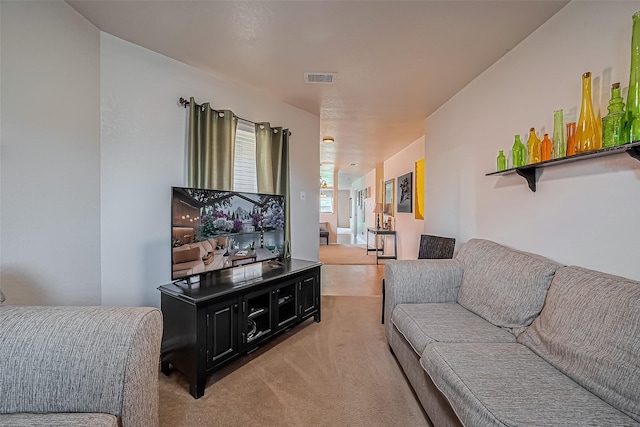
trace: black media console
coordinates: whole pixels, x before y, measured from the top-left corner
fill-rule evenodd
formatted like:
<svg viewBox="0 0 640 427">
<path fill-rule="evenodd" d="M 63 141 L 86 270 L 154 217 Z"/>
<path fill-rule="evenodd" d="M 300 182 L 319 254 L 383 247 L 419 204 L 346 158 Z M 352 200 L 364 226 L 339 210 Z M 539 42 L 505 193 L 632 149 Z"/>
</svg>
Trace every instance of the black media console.
<svg viewBox="0 0 640 427">
<path fill-rule="evenodd" d="M 313 316 L 316 322 L 321 321 L 320 282 L 320 263 L 294 259 L 281 262 L 266 262 L 212 272 L 202 276 L 199 283 L 178 282 L 159 287 L 164 324 L 164 331 L 161 350 L 161 371 L 168 376 L 172 367 L 183 373 L 187 378 L 192 396 L 197 399 L 203 395 L 208 375 L 237 357 L 255 350 L 258 346 L 276 335 Z"/>
</svg>

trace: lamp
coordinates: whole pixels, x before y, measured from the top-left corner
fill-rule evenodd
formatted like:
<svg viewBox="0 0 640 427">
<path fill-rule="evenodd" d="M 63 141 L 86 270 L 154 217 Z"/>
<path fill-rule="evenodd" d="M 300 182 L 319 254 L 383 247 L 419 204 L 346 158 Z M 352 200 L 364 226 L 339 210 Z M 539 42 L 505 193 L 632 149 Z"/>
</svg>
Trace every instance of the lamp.
<svg viewBox="0 0 640 427">
<path fill-rule="evenodd" d="M 382 212 L 383 214 L 383 204 L 381 203 L 376 203 L 376 204 L 373 211 L 376 215 L 376 222 L 377 220 L 376 228 L 379 229 L 380 227 L 380 218 L 379 216 Z"/>
<path fill-rule="evenodd" d="M 334 138 L 330 137 L 326 137 L 322 139 L 325 144 L 333 144 L 334 142 Z"/>
</svg>

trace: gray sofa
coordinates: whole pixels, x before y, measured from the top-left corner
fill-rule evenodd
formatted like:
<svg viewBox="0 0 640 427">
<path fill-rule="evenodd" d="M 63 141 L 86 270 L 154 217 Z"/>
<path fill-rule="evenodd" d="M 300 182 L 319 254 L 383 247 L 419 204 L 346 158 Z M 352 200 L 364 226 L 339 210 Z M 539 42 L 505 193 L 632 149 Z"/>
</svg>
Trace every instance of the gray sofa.
<svg viewBox="0 0 640 427">
<path fill-rule="evenodd" d="M 513 250 L 490 241 L 475 239 L 465 244 L 453 260 L 389 261 L 385 267 L 386 298 L 385 311 L 387 340 L 426 412 L 435 426 L 463 425 L 468 426 L 610 426 L 640 426 L 640 282 L 577 267 L 566 267 L 534 254 Z"/>
<path fill-rule="evenodd" d="M 158 425 L 158 369 L 162 324 L 161 312 L 154 308 L 3 306 L 0 311 L 0 426 L 69 426 L 152 427 Z"/>
</svg>

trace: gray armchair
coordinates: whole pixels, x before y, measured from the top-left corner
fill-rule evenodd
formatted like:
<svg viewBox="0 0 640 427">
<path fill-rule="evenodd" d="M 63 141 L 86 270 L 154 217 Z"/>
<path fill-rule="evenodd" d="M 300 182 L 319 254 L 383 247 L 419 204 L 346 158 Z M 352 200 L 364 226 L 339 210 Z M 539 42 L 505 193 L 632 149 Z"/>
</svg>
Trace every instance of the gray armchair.
<svg viewBox="0 0 640 427">
<path fill-rule="evenodd" d="M 2 395 L 0 402 L 0 426 L 85 426 L 146 427 L 158 425 L 158 369 L 162 324 L 162 313 L 156 308 L 4 306 L 0 307 L 0 388 Z"/>
</svg>

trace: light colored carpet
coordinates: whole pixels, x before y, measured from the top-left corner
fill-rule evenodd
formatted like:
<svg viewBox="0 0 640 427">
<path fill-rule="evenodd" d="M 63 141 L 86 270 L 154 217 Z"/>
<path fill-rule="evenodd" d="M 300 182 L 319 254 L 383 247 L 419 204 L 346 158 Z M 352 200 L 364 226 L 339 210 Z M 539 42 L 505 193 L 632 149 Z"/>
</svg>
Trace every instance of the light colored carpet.
<svg viewBox="0 0 640 427">
<path fill-rule="evenodd" d="M 380 321 L 381 298 L 377 296 L 322 296 L 322 323 L 308 321 L 296 327 L 257 351 L 233 363 L 210 378 L 204 396 L 197 400 L 189 396 L 187 383 L 182 375 L 174 371 L 169 378 L 160 373 L 160 426 L 429 426 L 428 422 L 394 357 L 389 350 Z"/>
<path fill-rule="evenodd" d="M 366 245 L 353 245 L 341 244 L 339 245 L 320 245 L 319 259 L 323 264 L 336 265 L 376 265 L 376 259 L 374 251 L 367 254 Z M 380 261 L 380 265 L 384 263 L 384 261 Z"/>
</svg>

